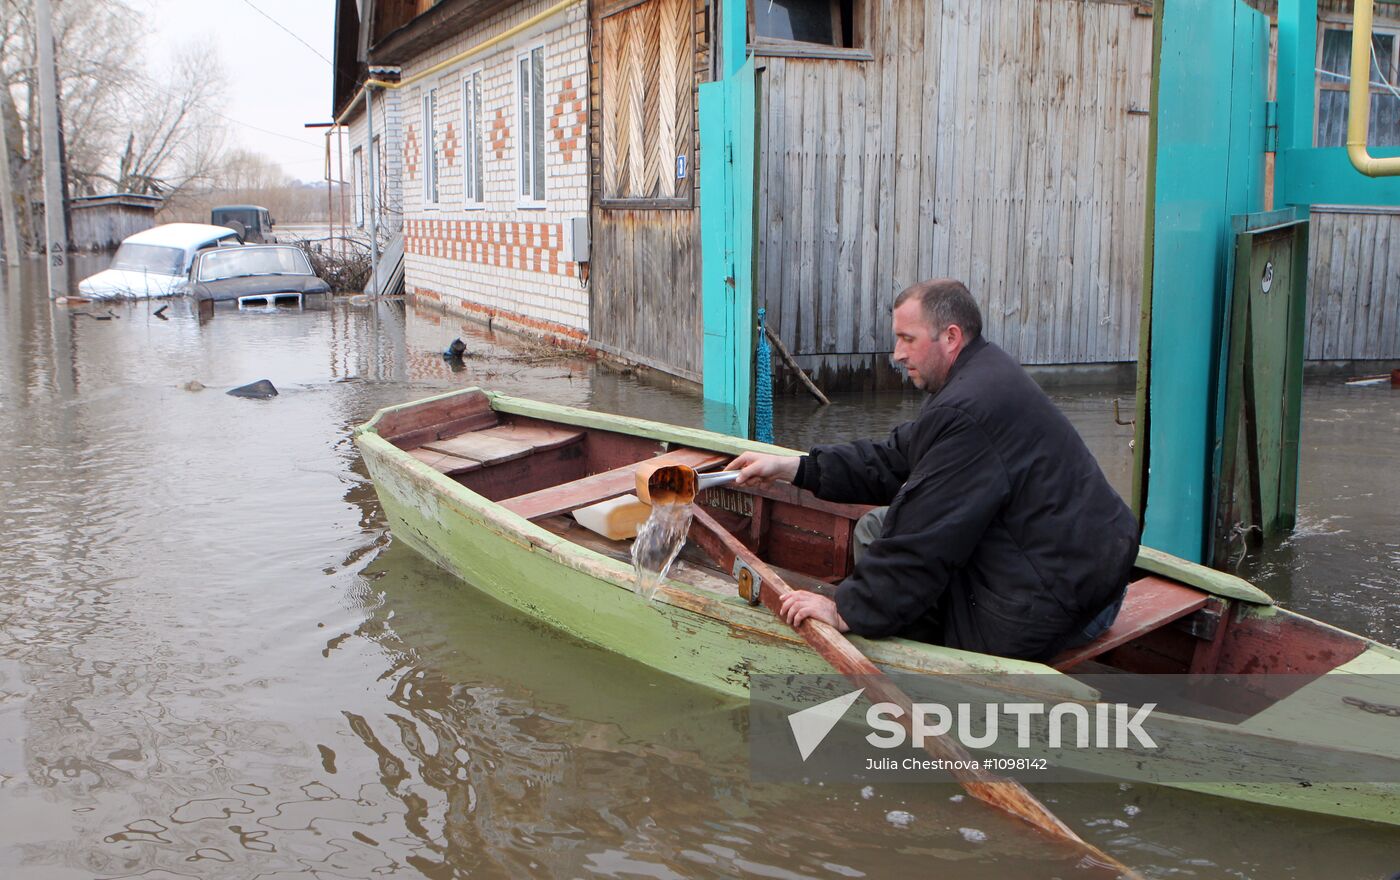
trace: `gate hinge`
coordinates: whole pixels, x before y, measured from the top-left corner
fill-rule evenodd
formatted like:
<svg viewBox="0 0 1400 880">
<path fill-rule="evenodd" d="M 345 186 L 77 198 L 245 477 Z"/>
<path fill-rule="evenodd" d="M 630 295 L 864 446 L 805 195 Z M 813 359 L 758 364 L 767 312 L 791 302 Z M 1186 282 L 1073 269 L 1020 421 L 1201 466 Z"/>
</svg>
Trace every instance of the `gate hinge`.
<svg viewBox="0 0 1400 880">
<path fill-rule="evenodd" d="M 1276 101 L 1267 101 L 1265 105 L 1265 152 L 1277 152 L 1278 142 L 1278 106 Z"/>
</svg>

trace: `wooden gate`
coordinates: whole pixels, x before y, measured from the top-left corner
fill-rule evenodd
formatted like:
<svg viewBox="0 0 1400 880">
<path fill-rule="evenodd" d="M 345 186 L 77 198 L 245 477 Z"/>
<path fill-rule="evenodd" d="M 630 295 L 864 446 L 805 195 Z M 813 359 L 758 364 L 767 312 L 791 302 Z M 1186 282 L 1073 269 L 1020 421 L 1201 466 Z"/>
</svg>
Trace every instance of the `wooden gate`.
<svg viewBox="0 0 1400 880">
<path fill-rule="evenodd" d="M 592 34 L 592 289 L 590 316 L 593 344 L 605 350 L 698 382 L 701 370 L 699 228 L 694 201 L 696 143 L 695 86 L 708 75 L 708 45 L 703 26 L 703 0 L 624 0 L 594 7 Z"/>
</svg>

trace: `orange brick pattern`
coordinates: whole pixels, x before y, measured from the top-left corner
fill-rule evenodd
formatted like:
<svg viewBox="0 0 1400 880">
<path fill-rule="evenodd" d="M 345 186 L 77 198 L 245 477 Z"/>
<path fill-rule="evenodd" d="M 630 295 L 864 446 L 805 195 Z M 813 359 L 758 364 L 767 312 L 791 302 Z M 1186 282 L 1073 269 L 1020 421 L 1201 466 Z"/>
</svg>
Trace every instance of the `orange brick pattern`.
<svg viewBox="0 0 1400 880">
<path fill-rule="evenodd" d="M 407 179 L 416 179 L 418 174 L 418 168 L 420 156 L 416 127 L 411 123 L 407 127 L 407 133 L 405 138 L 404 153 L 405 175 Z"/>
<path fill-rule="evenodd" d="M 505 110 L 498 108 L 495 112 L 495 119 L 491 122 L 488 137 L 490 148 L 494 151 L 496 159 L 500 160 L 504 159 L 510 133 L 510 129 L 506 119 Z"/>
<path fill-rule="evenodd" d="M 444 136 L 443 153 L 448 167 L 455 166 L 459 145 L 456 132 L 452 123 L 448 122 L 446 127 L 446 131 Z"/>
<path fill-rule="evenodd" d="M 490 221 L 406 219 L 404 226 L 404 240 L 406 253 L 449 260 L 458 263 L 471 263 L 576 278 L 579 271 L 578 264 L 561 260 L 564 233 L 563 224 Z"/>
<path fill-rule="evenodd" d="M 410 291 L 414 299 L 458 311 L 481 320 L 491 319 L 492 323 L 499 323 L 511 329 L 530 331 L 531 335 L 579 343 L 587 341 L 587 334 L 576 328 L 498 308 L 483 305 L 451 296 L 445 296 L 439 292 L 425 287 L 415 287 Z M 596 354 L 593 350 L 585 347 L 585 353 Z"/>
<path fill-rule="evenodd" d="M 575 151 L 579 150 L 586 124 L 584 90 L 575 87 L 573 77 L 565 77 L 551 113 L 550 124 L 550 133 L 554 139 L 565 162 L 572 162 Z"/>
</svg>

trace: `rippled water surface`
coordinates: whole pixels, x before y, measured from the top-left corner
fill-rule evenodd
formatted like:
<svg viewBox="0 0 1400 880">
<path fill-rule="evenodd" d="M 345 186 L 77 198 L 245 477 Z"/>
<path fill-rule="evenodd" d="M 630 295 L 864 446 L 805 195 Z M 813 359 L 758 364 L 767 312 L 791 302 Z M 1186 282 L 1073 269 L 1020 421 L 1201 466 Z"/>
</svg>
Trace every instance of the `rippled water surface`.
<svg viewBox="0 0 1400 880">
<path fill-rule="evenodd" d="M 381 406 L 472 383 L 561 403 L 701 425 L 705 415 L 695 398 L 585 363 L 532 357 L 453 320 L 388 304 L 273 313 L 221 311 L 203 322 L 185 303 L 101 306 L 51 307 L 37 286 L 8 279 L 0 303 L 0 408 L 6 431 L 0 462 L 0 877 L 660 877 L 847 877 L 1042 878 L 1079 876 L 1065 855 L 947 787 L 853 788 L 749 783 L 744 706 L 569 640 L 481 596 L 392 540 L 348 433 Z M 1325 387 L 1309 389 L 1303 528 L 1254 564 L 1268 588 L 1306 612 L 1394 643 L 1400 635 L 1398 393 Z M 1078 832 L 1155 877 L 1380 878 L 1400 870 L 1400 835 L 1391 829 L 1270 810 L 1157 788 L 1101 786 L 1042 787 L 1039 791 Z M 847 399 L 820 413 L 798 398 L 779 403 L 778 439 L 794 445 L 880 431 L 916 405 L 914 398 Z M 1109 392 L 1060 396 L 1117 484 L 1127 487 L 1127 429 L 1112 425 Z M 225 388 L 271 378 L 282 394 L 265 402 L 226 397 Z M 473 354 L 455 371 L 435 353 L 459 335 Z"/>
</svg>

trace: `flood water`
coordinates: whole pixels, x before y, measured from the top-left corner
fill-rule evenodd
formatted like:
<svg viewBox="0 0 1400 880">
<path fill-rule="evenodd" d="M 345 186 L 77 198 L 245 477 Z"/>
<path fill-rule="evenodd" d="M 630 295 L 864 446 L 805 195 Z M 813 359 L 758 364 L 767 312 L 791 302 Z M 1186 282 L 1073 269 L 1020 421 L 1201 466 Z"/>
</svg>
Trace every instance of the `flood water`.
<svg viewBox="0 0 1400 880">
<path fill-rule="evenodd" d="M 950 788 L 757 785 L 748 781 L 745 706 L 562 637 L 465 586 L 393 540 L 348 434 L 382 406 L 472 384 L 549 401 L 694 425 L 705 419 L 696 398 L 588 363 L 532 358 L 458 321 L 388 303 L 278 313 L 221 311 L 205 322 L 180 300 L 155 317 L 156 303 L 51 307 L 39 284 L 10 278 L 0 299 L 0 406 L 6 430 L 0 457 L 0 878 L 496 877 L 1041 878 L 1081 876 L 1066 855 Z M 1400 642 L 1400 391 L 1311 386 L 1305 397 L 1302 527 L 1252 565 L 1261 584 L 1294 608 L 1391 643 Z M 1256 807 L 1148 786 L 1068 785 L 1035 788 L 1077 832 L 1153 878 L 1387 878 L 1400 869 L 1400 830 Z M 778 440 L 793 445 L 876 433 L 917 407 L 916 398 L 841 399 L 823 411 L 798 398 L 779 401 Z M 1127 487 L 1130 429 L 1112 424 L 1112 391 L 1056 394 L 1119 487 Z M 265 377 L 282 391 L 272 400 L 235 399 L 223 391 Z M 455 371 L 436 354 L 459 335 L 473 354 Z"/>
</svg>

